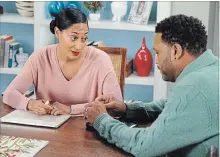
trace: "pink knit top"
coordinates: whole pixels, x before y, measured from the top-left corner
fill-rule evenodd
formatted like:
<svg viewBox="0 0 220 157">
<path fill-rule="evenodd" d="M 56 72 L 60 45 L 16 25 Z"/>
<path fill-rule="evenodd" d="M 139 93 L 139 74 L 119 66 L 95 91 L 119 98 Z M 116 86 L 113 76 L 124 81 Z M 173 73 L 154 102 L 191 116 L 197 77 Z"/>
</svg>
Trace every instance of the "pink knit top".
<svg viewBox="0 0 220 157">
<path fill-rule="evenodd" d="M 122 96 L 121 92 L 112 63 L 109 56 L 104 52 L 100 50 L 93 47 L 86 47 L 84 50 L 86 54 L 83 62 L 78 72 L 72 79 L 68 81 L 63 74 L 60 68 L 57 56 L 56 49 L 57 45 L 50 45 L 39 50 L 31 55 L 21 71 L 12 82 L 8 87 L 4 93 L 3 100 L 4 103 L 9 105 L 14 108 L 18 109 L 22 109 L 26 110 L 27 104 L 30 99 L 25 97 L 24 94 L 30 87 L 33 83 L 35 87 L 36 98 L 59 102 L 66 105 L 71 105 L 71 114 L 77 115 L 84 113 L 85 107 L 86 104 L 95 100 L 95 98 L 103 94 L 107 95 L 108 94 L 112 95 L 118 99 L 122 101 Z"/>
</svg>

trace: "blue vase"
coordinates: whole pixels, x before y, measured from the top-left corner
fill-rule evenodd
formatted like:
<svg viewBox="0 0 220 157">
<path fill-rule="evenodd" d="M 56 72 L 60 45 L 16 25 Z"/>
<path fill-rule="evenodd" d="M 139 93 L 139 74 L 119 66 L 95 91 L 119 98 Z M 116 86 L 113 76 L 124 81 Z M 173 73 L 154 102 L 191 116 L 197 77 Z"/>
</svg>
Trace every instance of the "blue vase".
<svg viewBox="0 0 220 157">
<path fill-rule="evenodd" d="M 82 10 L 81 9 L 81 3 L 77 1 L 70 1 L 65 4 L 65 8 L 74 8 Z"/>
<path fill-rule="evenodd" d="M 63 2 L 59 1 L 52 1 L 50 2 L 49 2 L 48 6 L 48 10 L 51 16 L 54 17 L 59 14 L 59 12 L 63 10 L 64 9 L 64 5 Z"/>
</svg>

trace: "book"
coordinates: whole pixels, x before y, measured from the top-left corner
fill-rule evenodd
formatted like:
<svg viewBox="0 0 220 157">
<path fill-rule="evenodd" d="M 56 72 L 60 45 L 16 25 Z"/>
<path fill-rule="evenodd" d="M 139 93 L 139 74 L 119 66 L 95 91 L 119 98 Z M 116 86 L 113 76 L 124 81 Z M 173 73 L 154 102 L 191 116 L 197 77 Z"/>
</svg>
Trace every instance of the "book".
<svg viewBox="0 0 220 157">
<path fill-rule="evenodd" d="M 0 35 L 0 66 L 1 68 L 4 67 L 4 62 L 5 48 L 5 43 L 8 39 L 9 40 L 13 39 L 13 36 L 5 35 Z"/>
<path fill-rule="evenodd" d="M 0 37 L 0 68 L 4 67 L 4 57 L 5 53 L 4 55 L 5 47 L 5 40 L 4 39 Z"/>
<path fill-rule="evenodd" d="M 2 123 L 7 123 L 18 124 L 34 126 L 48 127 L 53 128 L 57 128 L 63 124 L 65 122 L 72 116 L 70 115 L 56 115 L 58 116 L 50 115 L 38 115 L 32 112 L 33 111 L 19 110 L 15 110 L 10 113 L 4 116 L 0 119 Z"/>
<path fill-rule="evenodd" d="M 10 44 L 9 47 L 9 51 L 8 66 L 9 68 L 13 68 L 17 66 L 18 64 L 16 59 L 16 55 L 19 51 L 20 43 L 18 42 L 14 42 Z"/>
<path fill-rule="evenodd" d="M 8 136 L 2 135 L 0 137 L 0 146 L 1 144 L 0 151 L 0 157 L 13 157 L 17 156 L 22 157 L 32 157 L 34 156 L 50 142 L 48 141 L 34 139 L 24 138 L 12 136 Z"/>
<path fill-rule="evenodd" d="M 9 52 L 9 45 L 13 43 L 14 42 L 16 41 L 13 39 L 9 39 L 11 40 L 6 40 L 5 43 L 5 49 L 4 62 L 4 68 L 8 68 Z"/>
</svg>

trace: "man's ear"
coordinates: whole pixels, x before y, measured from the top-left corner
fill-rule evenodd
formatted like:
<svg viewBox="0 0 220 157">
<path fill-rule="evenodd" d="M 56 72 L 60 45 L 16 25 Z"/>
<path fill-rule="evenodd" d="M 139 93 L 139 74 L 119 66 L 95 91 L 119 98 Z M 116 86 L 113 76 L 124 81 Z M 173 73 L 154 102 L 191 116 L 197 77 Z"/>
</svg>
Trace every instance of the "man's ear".
<svg viewBox="0 0 220 157">
<path fill-rule="evenodd" d="M 180 44 L 175 44 L 172 46 L 173 50 L 173 55 L 174 59 L 178 60 L 179 59 L 183 56 L 183 50 Z"/>
<path fill-rule="evenodd" d="M 60 34 L 61 32 L 60 31 L 56 26 L 54 29 L 54 31 L 56 36 L 59 40 Z"/>
</svg>

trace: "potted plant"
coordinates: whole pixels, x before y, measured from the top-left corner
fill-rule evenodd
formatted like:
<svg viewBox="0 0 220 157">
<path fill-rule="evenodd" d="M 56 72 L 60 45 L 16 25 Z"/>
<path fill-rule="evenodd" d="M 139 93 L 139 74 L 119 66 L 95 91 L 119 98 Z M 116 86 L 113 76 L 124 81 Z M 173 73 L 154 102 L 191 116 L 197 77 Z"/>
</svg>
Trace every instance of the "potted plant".
<svg viewBox="0 0 220 157">
<path fill-rule="evenodd" d="M 84 5 L 86 9 L 90 11 L 89 16 L 90 19 L 93 20 L 99 20 L 100 18 L 100 13 L 97 12 L 102 9 L 103 5 L 104 2 L 100 1 L 84 1 L 83 4 Z"/>
</svg>

